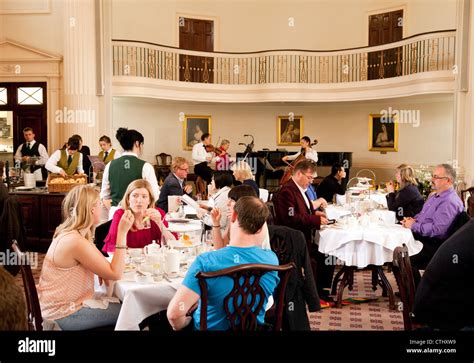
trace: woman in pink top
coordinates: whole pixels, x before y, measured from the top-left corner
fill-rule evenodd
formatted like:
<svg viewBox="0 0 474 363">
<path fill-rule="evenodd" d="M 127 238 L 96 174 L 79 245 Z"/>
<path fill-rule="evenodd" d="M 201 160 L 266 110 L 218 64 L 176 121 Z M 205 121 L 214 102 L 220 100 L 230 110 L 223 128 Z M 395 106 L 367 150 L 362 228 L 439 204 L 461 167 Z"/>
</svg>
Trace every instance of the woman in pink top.
<svg viewBox="0 0 474 363">
<path fill-rule="evenodd" d="M 129 212 L 124 213 L 119 223 L 118 228 L 116 251 L 111 262 L 106 259 L 96 247 L 92 241 L 95 226 L 99 223 L 101 211 L 99 194 L 92 186 L 76 186 L 67 195 L 63 203 L 63 214 L 66 220 L 56 230 L 45 258 L 40 277 L 38 288 L 38 293 L 43 319 L 55 321 L 62 330 L 82 330 L 115 324 L 120 310 L 120 304 L 109 304 L 108 309 L 95 309 L 85 306 L 86 300 L 91 299 L 94 293 L 94 274 L 98 275 L 101 280 L 117 280 L 121 278 L 125 266 L 126 236 L 134 221 L 133 213 Z"/>
<path fill-rule="evenodd" d="M 165 239 L 175 239 L 175 236 L 165 229 L 169 224 L 164 220 L 165 212 L 159 208 L 154 207 L 155 203 L 151 186 L 149 182 L 143 179 L 139 179 L 130 183 L 119 206 L 120 207 L 114 214 L 108 235 L 105 239 L 105 244 L 102 250 L 105 252 L 114 252 L 119 222 L 125 211 L 129 211 L 133 214 L 135 222 L 126 236 L 128 248 L 142 248 L 150 243 L 154 240 L 160 244 L 162 239 L 162 230 L 165 234 Z"/>
</svg>

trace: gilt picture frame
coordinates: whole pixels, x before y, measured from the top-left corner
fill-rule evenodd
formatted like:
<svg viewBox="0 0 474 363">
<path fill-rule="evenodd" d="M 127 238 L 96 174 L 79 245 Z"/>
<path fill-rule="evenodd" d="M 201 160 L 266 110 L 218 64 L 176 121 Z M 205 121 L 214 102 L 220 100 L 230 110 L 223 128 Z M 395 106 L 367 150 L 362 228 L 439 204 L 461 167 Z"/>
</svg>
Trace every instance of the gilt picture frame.
<svg viewBox="0 0 474 363">
<path fill-rule="evenodd" d="M 183 123 L 183 150 L 192 150 L 193 146 L 201 141 L 202 134 L 207 133 L 211 133 L 211 116 L 209 115 L 204 116 L 196 115 L 185 115 L 185 119 Z"/>
<path fill-rule="evenodd" d="M 300 144 L 300 140 L 303 135 L 303 116 L 294 116 L 290 118 L 289 116 L 278 116 L 277 121 L 277 145 L 282 146 L 295 146 Z"/>
<path fill-rule="evenodd" d="M 369 151 L 382 152 L 398 152 L 398 120 L 397 115 L 369 114 L 368 131 L 368 138 L 369 146 L 368 144 Z"/>
</svg>

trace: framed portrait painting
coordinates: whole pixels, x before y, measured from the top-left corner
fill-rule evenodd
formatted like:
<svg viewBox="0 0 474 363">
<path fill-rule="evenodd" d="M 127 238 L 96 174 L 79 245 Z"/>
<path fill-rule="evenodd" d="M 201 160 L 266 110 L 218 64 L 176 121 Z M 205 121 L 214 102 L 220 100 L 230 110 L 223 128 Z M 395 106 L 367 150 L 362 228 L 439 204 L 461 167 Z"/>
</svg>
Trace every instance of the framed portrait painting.
<svg viewBox="0 0 474 363">
<path fill-rule="evenodd" d="M 186 115 L 183 124 L 183 150 L 192 150 L 193 146 L 201 141 L 201 136 L 205 133 L 211 133 L 211 116 L 202 116 Z"/>
<path fill-rule="evenodd" d="M 278 116 L 277 121 L 277 145 L 299 145 L 301 137 L 303 136 L 303 116 L 295 116 L 290 119 L 288 116 Z"/>
<path fill-rule="evenodd" d="M 369 129 L 369 151 L 388 152 L 386 151 L 397 152 L 398 150 L 398 124 L 397 115 L 392 116 L 380 114 L 370 114 L 368 127 Z"/>
</svg>

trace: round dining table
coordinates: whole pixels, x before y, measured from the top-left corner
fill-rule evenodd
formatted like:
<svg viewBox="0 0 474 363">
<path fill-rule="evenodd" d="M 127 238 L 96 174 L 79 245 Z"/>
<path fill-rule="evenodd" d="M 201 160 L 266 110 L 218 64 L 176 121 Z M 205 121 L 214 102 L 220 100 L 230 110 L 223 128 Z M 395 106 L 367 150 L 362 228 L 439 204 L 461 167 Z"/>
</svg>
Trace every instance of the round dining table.
<svg viewBox="0 0 474 363">
<path fill-rule="evenodd" d="M 393 261 L 393 253 L 396 248 L 405 244 L 408 249 L 410 256 L 419 253 L 423 247 L 422 243 L 415 240 L 411 231 L 400 225 L 387 223 L 381 221 L 376 223 L 367 221 L 363 224 L 343 224 L 337 223 L 333 225 L 325 226 L 319 231 L 319 251 L 327 256 L 330 263 L 343 265 L 334 278 L 332 289 L 332 294 L 336 293 L 337 284 L 340 282 L 337 292 L 337 307 L 341 306 L 343 290 L 347 285 L 352 290 L 353 276 L 355 269 L 370 267 L 373 271 L 373 289 L 378 284 L 382 287 L 383 291 L 388 293 L 390 308 L 394 309 L 394 298 L 392 289 L 384 274 L 382 266 Z"/>
</svg>

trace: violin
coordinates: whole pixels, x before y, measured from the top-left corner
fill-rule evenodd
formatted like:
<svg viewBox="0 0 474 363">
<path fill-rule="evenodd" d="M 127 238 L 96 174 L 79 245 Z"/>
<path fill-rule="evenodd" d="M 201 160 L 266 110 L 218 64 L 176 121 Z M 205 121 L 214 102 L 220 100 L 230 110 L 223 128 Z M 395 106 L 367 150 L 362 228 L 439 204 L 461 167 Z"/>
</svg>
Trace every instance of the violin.
<svg viewBox="0 0 474 363">
<path fill-rule="evenodd" d="M 210 152 L 215 154 L 215 156 L 220 156 L 223 154 L 225 154 L 225 151 L 222 150 L 218 147 L 216 147 L 211 144 L 207 145 L 205 145 L 206 152 Z M 220 135 L 217 143 L 218 144 L 220 139 Z"/>
<path fill-rule="evenodd" d="M 296 165 L 302 161 L 306 159 L 305 154 L 305 149 L 302 148 L 299 156 L 294 160 L 290 163 L 284 161 L 288 166 L 286 169 L 284 174 L 280 181 L 280 186 L 286 183 L 291 177 L 293 173 L 293 170 Z M 310 143 L 310 147 L 315 145 L 318 143 L 318 139 L 314 139 L 312 143 Z"/>
<path fill-rule="evenodd" d="M 219 148 L 217 148 L 211 144 L 205 146 L 206 152 L 210 152 L 216 154 L 214 155 L 219 156 L 223 153 L 225 153 L 224 151 Z"/>
</svg>

